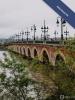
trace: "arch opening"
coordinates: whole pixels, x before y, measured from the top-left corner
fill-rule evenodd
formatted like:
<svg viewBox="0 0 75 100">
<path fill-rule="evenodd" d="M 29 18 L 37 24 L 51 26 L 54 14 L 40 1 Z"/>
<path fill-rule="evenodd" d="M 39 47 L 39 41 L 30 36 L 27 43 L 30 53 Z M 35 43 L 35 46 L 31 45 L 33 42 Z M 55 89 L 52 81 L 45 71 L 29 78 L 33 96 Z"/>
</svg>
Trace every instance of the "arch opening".
<svg viewBox="0 0 75 100">
<path fill-rule="evenodd" d="M 47 53 L 44 49 L 43 54 L 43 62 L 44 64 L 48 64 L 49 62 L 49 58 Z"/>
<path fill-rule="evenodd" d="M 26 52 L 24 47 L 23 49 L 23 53 L 25 57 L 26 56 Z"/>
<path fill-rule="evenodd" d="M 34 57 L 37 57 L 38 56 L 37 51 L 38 50 L 34 49 Z"/>
<path fill-rule="evenodd" d="M 28 50 L 28 57 L 31 58 L 31 55 L 29 47 Z"/>
<path fill-rule="evenodd" d="M 55 65 L 59 67 L 61 66 L 64 66 L 65 64 L 64 58 L 59 54 L 56 56 Z"/>
</svg>

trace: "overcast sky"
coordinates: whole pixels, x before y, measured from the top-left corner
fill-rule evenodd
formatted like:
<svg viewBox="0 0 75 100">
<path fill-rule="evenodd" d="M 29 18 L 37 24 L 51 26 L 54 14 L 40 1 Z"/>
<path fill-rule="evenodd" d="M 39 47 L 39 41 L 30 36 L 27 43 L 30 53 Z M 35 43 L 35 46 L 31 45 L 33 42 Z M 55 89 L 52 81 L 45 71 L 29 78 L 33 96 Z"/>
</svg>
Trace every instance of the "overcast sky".
<svg viewBox="0 0 75 100">
<path fill-rule="evenodd" d="M 46 22 L 46 23 L 49 27 L 49 33 L 52 37 L 54 35 L 53 33 L 56 29 L 59 33 L 60 35 L 60 28 L 57 28 L 56 25 L 56 18 L 59 16 L 50 8 L 41 0 L 0 0 L 0 38 L 6 38 L 13 34 L 19 33 L 17 32 L 24 30 L 25 32 L 27 27 L 28 27 L 30 31 L 30 27 L 34 24 L 36 24 L 37 28 L 37 33 L 36 33 L 37 35 L 41 34 L 41 32 L 40 27 L 43 25 L 43 21 L 45 18 Z M 61 0 L 64 2 L 74 11 L 75 7 L 75 0 Z M 73 36 L 75 31 L 74 30 L 68 23 L 67 25 L 69 32 L 70 30 L 70 35 Z M 65 27 L 64 30 L 66 29 Z M 33 34 L 32 32 L 31 34 Z"/>
</svg>

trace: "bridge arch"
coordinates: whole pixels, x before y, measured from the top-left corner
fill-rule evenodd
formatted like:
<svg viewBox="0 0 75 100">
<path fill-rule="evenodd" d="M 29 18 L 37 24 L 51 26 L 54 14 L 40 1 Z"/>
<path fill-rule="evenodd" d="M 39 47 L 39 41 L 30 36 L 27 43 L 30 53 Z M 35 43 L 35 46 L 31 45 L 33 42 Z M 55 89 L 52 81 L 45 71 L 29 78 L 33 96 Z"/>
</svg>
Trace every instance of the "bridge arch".
<svg viewBox="0 0 75 100">
<path fill-rule="evenodd" d="M 34 57 L 37 57 L 38 55 L 37 51 L 38 50 L 34 49 Z"/>
<path fill-rule="evenodd" d="M 43 48 L 41 54 L 41 61 L 44 63 L 49 63 L 50 61 L 49 54 L 46 48 Z"/>
<path fill-rule="evenodd" d="M 25 57 L 26 55 L 26 51 L 24 47 L 22 47 L 22 52 L 24 53 L 22 53 Z"/>
<path fill-rule="evenodd" d="M 27 49 L 27 55 L 30 59 L 31 57 L 31 51 L 29 47 Z"/>
<path fill-rule="evenodd" d="M 63 53 L 59 52 L 61 53 L 56 53 L 55 60 L 55 65 L 58 66 L 64 66 L 66 62 L 66 59 Z"/>
<path fill-rule="evenodd" d="M 36 47 L 35 46 L 32 50 L 32 52 L 33 58 L 38 57 L 38 51 Z"/>
</svg>

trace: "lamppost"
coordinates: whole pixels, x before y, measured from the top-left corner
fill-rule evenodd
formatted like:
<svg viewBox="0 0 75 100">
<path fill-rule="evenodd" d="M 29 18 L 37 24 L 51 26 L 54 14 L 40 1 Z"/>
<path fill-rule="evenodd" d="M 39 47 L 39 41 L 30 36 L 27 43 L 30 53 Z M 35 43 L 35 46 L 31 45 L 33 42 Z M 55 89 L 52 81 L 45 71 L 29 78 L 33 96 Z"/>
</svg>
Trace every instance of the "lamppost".
<svg viewBox="0 0 75 100">
<path fill-rule="evenodd" d="M 29 39 L 29 37 L 30 33 L 29 35 L 30 32 L 28 31 L 28 27 L 27 30 L 25 33 L 25 34 L 27 37 L 27 43 Z"/>
<path fill-rule="evenodd" d="M 44 19 L 44 24 L 41 28 L 41 29 L 44 34 L 44 44 L 46 41 L 46 33 L 47 33 L 49 28 L 48 27 L 47 25 L 46 27 L 45 21 Z"/>
<path fill-rule="evenodd" d="M 64 32 L 66 36 L 66 41 L 68 39 L 69 31 L 68 32 L 67 28 L 66 26 L 66 31 Z"/>
<path fill-rule="evenodd" d="M 17 41 L 19 42 L 19 41 L 21 34 L 17 33 L 19 34 L 16 34 Z"/>
<path fill-rule="evenodd" d="M 24 31 L 23 31 L 21 32 L 20 33 L 21 37 L 22 35 L 22 43 L 24 39 L 24 37 L 23 39 L 24 33 Z"/>
<path fill-rule="evenodd" d="M 35 35 L 36 29 L 36 28 L 35 24 L 31 27 L 31 31 L 34 31 L 34 42 L 36 37 Z"/>
<path fill-rule="evenodd" d="M 55 40 L 58 38 L 56 37 L 58 33 L 58 32 L 55 31 L 54 33 L 55 37 Z"/>
<path fill-rule="evenodd" d="M 56 21 L 57 25 L 57 27 L 60 23 L 61 29 L 61 39 L 63 42 L 64 37 L 63 36 L 63 27 L 65 26 L 66 22 L 62 17 L 58 17 L 57 17 L 57 23 Z M 59 23 L 59 18 L 60 18 L 60 22 Z"/>
</svg>

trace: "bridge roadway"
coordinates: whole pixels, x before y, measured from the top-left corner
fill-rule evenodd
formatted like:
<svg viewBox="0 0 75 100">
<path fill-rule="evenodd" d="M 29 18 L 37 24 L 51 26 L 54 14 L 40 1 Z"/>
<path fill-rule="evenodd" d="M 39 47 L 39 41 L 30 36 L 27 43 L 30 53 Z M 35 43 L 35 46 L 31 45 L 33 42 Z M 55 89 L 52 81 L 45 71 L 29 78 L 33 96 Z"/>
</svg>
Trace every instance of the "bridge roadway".
<svg viewBox="0 0 75 100">
<path fill-rule="evenodd" d="M 35 44 L 25 43 L 13 43 L 7 46 L 8 49 L 20 54 L 27 57 L 33 58 L 37 57 L 40 61 L 47 62 L 49 62 L 53 65 L 55 65 L 57 60 L 61 61 L 60 60 L 60 59 L 66 63 L 67 63 L 67 60 L 69 56 L 70 58 L 70 54 L 71 54 L 69 50 L 63 45 L 57 44 L 42 44 L 38 43 L 38 44 L 33 43 Z"/>
</svg>

